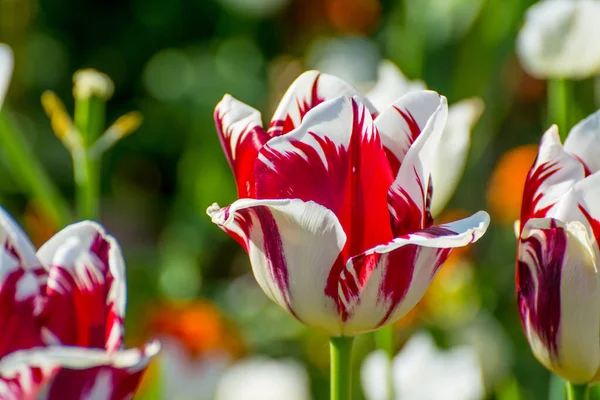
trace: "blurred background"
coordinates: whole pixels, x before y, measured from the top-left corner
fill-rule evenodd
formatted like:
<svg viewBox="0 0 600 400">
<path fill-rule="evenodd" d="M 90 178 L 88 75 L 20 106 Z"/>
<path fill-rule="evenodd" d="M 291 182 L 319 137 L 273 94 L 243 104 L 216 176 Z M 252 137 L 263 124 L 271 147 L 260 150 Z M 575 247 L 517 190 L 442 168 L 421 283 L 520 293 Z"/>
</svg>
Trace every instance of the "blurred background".
<svg viewBox="0 0 600 400">
<path fill-rule="evenodd" d="M 197 0 L 0 0 L 0 41 L 10 44 L 15 53 L 15 72 L 4 109 L 71 205 L 74 193 L 71 157 L 54 135 L 39 101 L 43 90 L 54 90 L 72 112 L 72 73 L 91 66 L 111 76 L 116 90 L 107 107 L 107 124 L 129 110 L 140 110 L 145 118 L 140 130 L 117 144 L 102 160 L 102 222 L 121 243 L 127 260 L 128 287 L 127 344 L 138 345 L 150 337 L 163 337 L 164 351 L 149 369 L 138 399 L 236 399 L 227 389 L 243 384 L 260 394 L 260 386 L 293 381 L 299 399 L 328 399 L 328 344 L 326 336 L 303 327 L 269 301 L 254 282 L 246 255 L 238 245 L 211 223 L 204 210 L 214 202 L 224 205 L 236 200 L 235 184 L 215 132 L 212 109 L 226 92 L 261 110 L 267 122 L 288 85 L 305 69 L 317 69 L 340 76 L 365 91 L 377 81 L 377 66 L 384 57 L 396 63 L 410 79 L 420 79 L 453 102 L 476 95 L 484 100 L 486 110 L 473 132 L 471 150 L 462 182 L 440 220 L 451 220 L 483 208 L 490 212 L 494 224 L 478 244 L 452 255 L 417 308 L 396 325 L 397 349 L 414 333 L 428 331 L 439 350 L 466 346 L 476 352 L 487 399 L 547 399 L 550 374 L 533 358 L 522 331 L 515 301 L 514 276 L 515 240 L 512 221 L 518 219 L 523 180 L 535 156 L 538 141 L 548 125 L 545 119 L 545 83 L 525 75 L 514 53 L 516 35 L 529 0 Z M 58 229 L 24 191 L 0 148 L 0 203 L 19 220 L 38 246 Z M 355 342 L 355 399 L 365 398 L 360 376 L 362 360 L 374 349 L 373 335 L 364 335 Z M 592 81 L 576 82 L 581 118 L 595 110 Z"/>
</svg>

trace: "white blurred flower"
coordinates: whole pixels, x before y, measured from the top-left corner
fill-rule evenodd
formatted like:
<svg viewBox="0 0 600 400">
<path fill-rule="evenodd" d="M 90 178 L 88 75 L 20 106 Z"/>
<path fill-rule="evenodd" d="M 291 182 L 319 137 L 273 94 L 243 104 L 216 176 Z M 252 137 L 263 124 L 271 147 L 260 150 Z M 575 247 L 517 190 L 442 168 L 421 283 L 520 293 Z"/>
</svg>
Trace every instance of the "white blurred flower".
<svg viewBox="0 0 600 400">
<path fill-rule="evenodd" d="M 215 400 L 308 400 L 312 398 L 309 392 L 309 378 L 304 368 L 298 363 L 292 360 L 277 360 L 260 357 L 254 357 L 240 361 L 227 370 L 218 384 Z"/>
<path fill-rule="evenodd" d="M 522 65 L 529 74 L 538 78 L 567 78 L 580 79 L 590 77 L 600 71 L 600 43 L 597 39 L 600 35 L 600 1 L 594 0 L 544 0 L 530 7 L 526 14 L 525 21 L 517 39 L 517 53 Z"/>
<path fill-rule="evenodd" d="M 430 335 L 426 333 L 421 333 L 412 337 L 402 350 L 393 360 L 393 382 L 396 389 L 394 400 L 478 400 L 484 398 L 484 389 L 481 369 L 475 349 L 468 347 L 459 347 L 448 350 L 439 350 Z M 377 351 L 368 355 L 362 366 L 361 373 L 362 386 L 367 400 L 387 400 L 387 386 L 385 382 L 387 358 L 383 352 Z"/>
<path fill-rule="evenodd" d="M 13 69 L 13 54 L 9 46 L 0 43 L 0 109 L 1 109 L 10 81 Z"/>
<path fill-rule="evenodd" d="M 158 357 L 160 372 L 162 398 L 173 400 L 212 400 L 219 380 L 231 362 L 231 357 L 224 352 L 204 355 L 199 358 L 192 358 L 182 344 L 178 340 L 168 336 L 164 336 L 160 338 L 162 349 Z"/>
<path fill-rule="evenodd" d="M 471 132 L 484 110 L 484 102 L 478 98 L 469 98 L 450 105 L 448 111 L 448 119 L 440 141 L 445 146 L 440 146 L 431 176 L 442 177 L 433 181 L 433 191 L 434 195 L 432 200 L 431 211 L 434 216 L 440 213 L 452 196 L 459 182 L 466 164 L 471 141 Z M 407 93 L 426 89 L 426 85 L 423 81 L 417 80 L 411 81 L 407 79 L 399 68 L 389 60 L 382 60 L 378 69 L 378 81 L 366 96 L 378 110 L 382 110 Z"/>
</svg>

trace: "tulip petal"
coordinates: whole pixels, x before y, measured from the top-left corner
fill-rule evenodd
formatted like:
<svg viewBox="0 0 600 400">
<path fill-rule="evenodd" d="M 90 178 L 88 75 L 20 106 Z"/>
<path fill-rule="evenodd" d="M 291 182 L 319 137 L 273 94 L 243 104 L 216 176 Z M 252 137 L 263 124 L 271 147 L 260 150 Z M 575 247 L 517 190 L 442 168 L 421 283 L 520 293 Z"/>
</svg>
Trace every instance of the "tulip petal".
<svg viewBox="0 0 600 400">
<path fill-rule="evenodd" d="M 557 128 L 554 124 L 543 136 L 541 142 L 537 158 L 527 177 L 524 189 L 521 213 L 521 227 L 523 227 L 530 218 L 536 218 L 553 217 L 556 205 L 577 181 L 585 177 L 583 165 L 566 151 L 561 144 Z"/>
<path fill-rule="evenodd" d="M 42 300 L 40 296 L 46 273 L 37 259 L 32 245 L 13 219 L 0 207 L 0 358 L 18 349 L 42 345 L 41 328 L 37 318 L 41 312 Z"/>
<path fill-rule="evenodd" d="M 386 150 L 387 155 L 391 166 L 393 175 L 396 176 L 403 161 L 408 151 L 425 127 L 440 105 L 440 97 L 437 93 L 430 91 L 421 91 L 417 92 L 413 92 L 400 98 L 389 106 L 383 109 L 380 115 L 375 119 L 375 123 L 380 133 L 382 144 Z"/>
<path fill-rule="evenodd" d="M 393 179 L 377 130 L 366 107 L 355 99 L 341 97 L 324 103 L 308 112 L 300 127 L 286 135 L 271 139 L 261 150 L 255 167 L 256 179 L 256 194 L 258 199 L 281 199 L 292 198 L 315 202 L 334 212 L 349 238 L 345 252 L 346 258 L 359 254 L 378 244 L 385 243 L 393 238 L 389 225 L 389 215 L 387 209 L 387 193 Z"/>
<path fill-rule="evenodd" d="M 151 359 L 158 353 L 160 346 L 157 342 L 150 342 L 140 349 L 134 349 L 122 350 L 112 354 L 99 353 L 95 350 L 77 348 L 78 352 L 73 351 L 70 358 L 62 357 L 61 363 L 63 367 L 49 385 L 47 400 L 58 400 L 69 399 L 128 400 L 133 398 L 142 377 Z"/>
<path fill-rule="evenodd" d="M 114 238 L 107 234 L 101 226 L 93 222 L 85 221 L 67 227 L 58 233 L 40 248 L 38 256 L 42 262 L 50 267 L 47 292 L 47 303 L 44 314 L 46 326 L 61 344 L 88 347 L 97 347 L 112 351 L 120 347 L 123 335 L 123 320 L 125 311 L 126 291 L 124 268 L 124 263 L 120 249 Z"/>
<path fill-rule="evenodd" d="M 418 132 L 417 125 L 421 131 L 414 139 L 405 155 L 401 160 L 401 164 L 395 179 L 388 192 L 388 207 L 390 214 L 393 236 L 396 237 L 431 226 L 433 221 L 430 211 L 432 195 L 432 187 L 435 177 L 431 176 L 437 154 L 439 142 L 446 122 L 448 111 L 446 98 L 434 92 L 425 91 L 410 93 L 398 102 L 405 102 L 410 106 L 405 108 L 414 122 L 410 132 Z M 391 125 L 383 124 L 383 113 L 377 120 L 378 126 L 382 127 L 382 138 L 386 136 L 383 131 L 392 132 L 386 128 Z"/>
<path fill-rule="evenodd" d="M 340 292 L 345 294 L 344 301 L 350 315 L 344 324 L 344 334 L 355 334 L 373 330 L 385 324 L 393 323 L 411 310 L 422 297 L 439 268 L 448 256 L 452 248 L 465 246 L 478 240 L 485 232 L 489 224 L 489 216 L 486 212 L 480 211 L 470 217 L 447 224 L 432 227 L 397 238 L 385 245 L 378 246 L 348 261 L 340 282 Z"/>
<path fill-rule="evenodd" d="M 361 103 L 366 105 L 370 113 L 376 113 L 377 111 L 366 98 L 350 85 L 337 77 L 315 71 L 307 71 L 298 77 L 292 84 L 284 95 L 275 112 L 268 129 L 268 134 L 272 137 L 283 135 L 295 129 L 300 125 L 305 114 L 312 109 L 323 102 L 343 96 L 350 97 L 358 97 Z"/>
<path fill-rule="evenodd" d="M 367 97 L 378 110 L 384 110 L 404 95 L 411 92 L 425 90 L 426 86 L 424 82 L 419 80 L 410 81 L 394 63 L 389 60 L 382 60 L 378 67 L 378 80 L 371 90 L 367 93 Z"/>
<path fill-rule="evenodd" d="M 484 105 L 482 100 L 478 98 L 472 98 L 461 101 L 450 106 L 448 112 L 448 120 L 441 137 L 431 174 L 433 178 L 433 194 L 431 208 L 431 213 L 435 216 L 439 214 L 452 196 L 459 182 L 466 164 L 471 141 L 471 132 L 484 110 Z"/>
<path fill-rule="evenodd" d="M 587 176 L 600 170 L 600 112 L 599 110 L 577 124 L 570 132 L 565 142 L 564 146 L 565 150 L 576 156 L 583 164 Z"/>
<path fill-rule="evenodd" d="M 600 197 L 600 172 L 597 172 L 575 183 L 571 189 L 563 196 L 553 211 L 553 217 L 562 221 L 579 221 L 585 226 L 592 241 L 596 244 L 593 248 L 597 259 L 600 260 L 600 248 L 598 244 L 600 243 L 600 204 L 598 200 Z"/>
<path fill-rule="evenodd" d="M 522 230 L 518 251 L 517 274 L 517 289 L 519 308 L 524 327 L 534 355 L 542 364 L 567 380 L 578 383 L 587 383 L 593 378 L 600 363 L 600 345 L 597 334 L 600 330 L 600 285 L 594 252 L 585 226 L 578 221 L 563 223 L 554 219 L 530 219 Z"/>
<path fill-rule="evenodd" d="M 0 110 L 2 107 L 3 103 L 10 81 L 12 74 L 14 61 L 13 60 L 13 54 L 10 48 L 6 45 L 0 43 Z"/>
<path fill-rule="evenodd" d="M 239 198 L 254 197 L 254 164 L 259 150 L 269 138 L 262 126 L 261 114 L 253 108 L 241 102 L 229 95 L 225 95 L 216 107 L 214 114 L 215 123 L 221 143 L 236 180 Z"/>
<path fill-rule="evenodd" d="M 104 350 L 65 346 L 49 346 L 17 351 L 0 360 L 0 393 L 15 393 L 15 399 L 29 398 L 22 395 L 36 395 L 41 385 L 46 385 L 40 398 L 68 400 L 91 399 L 123 400 L 132 398 L 141 376 L 152 357 L 159 351 L 160 345 L 156 342 L 151 342 L 139 349 L 132 349 L 109 353 Z M 45 381 L 54 374 L 49 383 Z"/>
<path fill-rule="evenodd" d="M 337 306 L 334 296 L 326 291 L 331 287 L 331 272 L 340 261 L 340 254 L 346 242 L 346 235 L 333 212 L 314 202 L 304 202 L 298 199 L 266 200 L 241 199 L 224 208 L 220 208 L 215 204 L 206 211 L 214 222 L 229 234 L 242 240 L 249 255 L 254 275 L 259 285 L 270 298 L 298 319 L 308 325 L 322 329 L 334 335 L 339 334 L 341 329 Z M 337 297 L 337 279 L 334 293 Z"/>
</svg>

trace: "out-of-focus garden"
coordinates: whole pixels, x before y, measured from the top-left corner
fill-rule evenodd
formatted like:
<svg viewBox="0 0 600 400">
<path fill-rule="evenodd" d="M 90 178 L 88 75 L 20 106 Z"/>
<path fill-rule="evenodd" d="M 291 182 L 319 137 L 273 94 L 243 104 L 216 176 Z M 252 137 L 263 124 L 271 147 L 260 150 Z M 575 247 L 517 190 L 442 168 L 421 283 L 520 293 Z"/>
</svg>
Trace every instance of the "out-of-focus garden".
<svg viewBox="0 0 600 400">
<path fill-rule="evenodd" d="M 212 203 L 229 204 L 237 198 L 235 183 L 215 130 L 213 109 L 226 92 L 260 110 L 267 124 L 287 86 L 304 70 L 315 69 L 341 77 L 366 92 L 376 83 L 381 60 L 392 60 L 409 79 L 418 79 L 448 98 L 449 104 L 475 96 L 482 99 L 486 109 L 472 132 L 471 147 L 461 183 L 439 219 L 446 222 L 486 209 L 493 220 L 488 232 L 478 243 L 452 253 L 419 305 L 394 326 L 396 351 L 400 351 L 410 337 L 436 342 L 421 354 L 415 341 L 398 361 L 405 372 L 398 386 L 427 385 L 430 378 L 440 388 L 438 399 L 482 398 L 506 400 L 547 398 L 552 385 L 549 372 L 534 359 L 521 326 L 515 295 L 515 236 L 513 222 L 519 218 L 522 189 L 541 136 L 550 125 L 546 113 L 546 84 L 523 71 L 515 52 L 517 34 L 531 0 L 134 0 L 124 1 L 0 0 L 0 41 L 12 46 L 16 66 L 2 113 L 0 129 L 13 129 L 27 143 L 73 211 L 75 194 L 71 156 L 56 137 L 39 99 L 44 91 L 52 89 L 73 113 L 72 76 L 77 69 L 94 68 L 107 74 L 114 82 L 114 96 L 106 103 L 107 126 L 125 113 L 137 109 L 143 116 L 143 125 L 105 154 L 101 167 L 101 223 L 119 240 L 127 263 L 128 297 L 126 325 L 128 345 L 136 345 L 156 336 L 162 341 L 162 352 L 151 362 L 136 399 L 215 399 L 219 400 L 250 399 L 327 399 L 329 395 L 329 352 L 327 336 L 297 322 L 266 297 L 253 278 L 248 258 L 242 248 L 213 224 L 205 211 Z M 18 220 L 38 247 L 60 228 L 27 189 L 6 148 L 0 148 L 0 203 Z M 377 387 L 385 384 L 380 372 L 364 363 L 376 345 L 372 334 L 364 334 L 355 341 L 353 398 L 378 400 Z M 593 78 L 575 82 L 575 122 L 597 109 Z M 474 381 L 465 378 L 465 385 L 476 385 L 474 398 L 445 396 L 463 373 L 475 373 Z"/>
</svg>

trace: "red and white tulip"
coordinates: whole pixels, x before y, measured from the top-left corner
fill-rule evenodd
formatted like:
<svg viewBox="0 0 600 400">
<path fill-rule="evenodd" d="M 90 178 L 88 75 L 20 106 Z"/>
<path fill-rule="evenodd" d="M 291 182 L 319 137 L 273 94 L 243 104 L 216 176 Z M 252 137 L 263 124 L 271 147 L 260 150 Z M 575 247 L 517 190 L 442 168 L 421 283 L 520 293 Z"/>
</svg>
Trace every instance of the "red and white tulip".
<svg viewBox="0 0 600 400">
<path fill-rule="evenodd" d="M 553 126 L 543 136 L 537 158 L 527 178 L 524 190 L 520 225 L 517 230 L 519 240 L 516 281 L 519 309 L 525 332 L 535 356 L 543 365 L 569 381 L 580 383 L 594 381 L 600 378 L 600 341 L 598 334 L 600 327 L 600 278 L 598 272 L 600 229 L 600 124 L 600 110 L 581 122 L 571 130 L 563 146 L 560 141 L 557 128 Z"/>
<path fill-rule="evenodd" d="M 0 329 L 0 399 L 31 399 L 40 397 L 50 399 L 103 399 L 118 400 L 131 398 L 149 360 L 158 350 L 158 343 L 152 342 L 139 349 L 123 350 L 123 320 L 125 311 L 126 293 L 124 264 L 120 248 L 113 237 L 109 236 L 99 224 L 86 221 L 68 226 L 43 245 L 37 252 L 22 230 L 6 212 L 0 208 L 0 317 L 2 329 Z"/>
<path fill-rule="evenodd" d="M 435 192 L 433 166 L 447 118 L 447 99 L 434 92 L 423 91 L 408 94 L 380 112 L 349 85 L 333 76 L 311 71 L 302 75 L 292 84 L 276 111 L 268 130 L 263 129 L 260 112 L 226 95 L 215 110 L 217 130 L 236 179 L 240 199 L 226 207 L 212 206 L 207 210 L 213 221 L 242 245 L 249 255 L 255 277 L 267 295 L 300 321 L 324 330 L 333 336 L 352 335 L 376 329 L 402 317 L 420 300 L 433 277 L 452 249 L 474 242 L 485 232 L 489 222 L 488 213 L 480 212 L 466 219 L 434 227 L 430 207 Z"/>
</svg>

